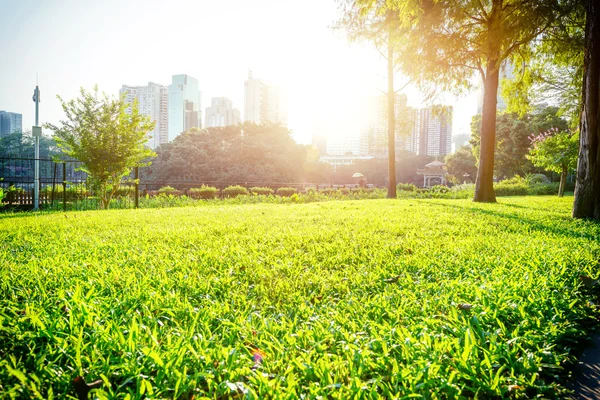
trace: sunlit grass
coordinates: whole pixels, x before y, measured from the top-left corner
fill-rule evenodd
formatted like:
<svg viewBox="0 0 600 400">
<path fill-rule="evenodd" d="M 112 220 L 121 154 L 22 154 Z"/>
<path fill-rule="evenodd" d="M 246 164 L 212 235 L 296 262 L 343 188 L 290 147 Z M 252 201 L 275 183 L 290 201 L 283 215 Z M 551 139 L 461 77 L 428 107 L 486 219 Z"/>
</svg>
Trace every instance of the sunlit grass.
<svg viewBox="0 0 600 400">
<path fill-rule="evenodd" d="M 80 374 L 88 381 L 105 379 L 103 398 L 213 398 L 245 394 L 249 398 L 296 398 L 302 396 L 332 398 L 398 398 L 415 392 L 425 398 L 561 396 L 566 367 L 585 335 L 586 323 L 596 311 L 582 292 L 580 275 L 598 275 L 600 225 L 568 218 L 573 198 L 502 198 L 499 204 L 476 204 L 468 200 L 380 200 L 295 204 L 267 204 L 59 213 L 36 216 L 0 216 L 0 397 L 75 397 L 71 381 Z"/>
</svg>

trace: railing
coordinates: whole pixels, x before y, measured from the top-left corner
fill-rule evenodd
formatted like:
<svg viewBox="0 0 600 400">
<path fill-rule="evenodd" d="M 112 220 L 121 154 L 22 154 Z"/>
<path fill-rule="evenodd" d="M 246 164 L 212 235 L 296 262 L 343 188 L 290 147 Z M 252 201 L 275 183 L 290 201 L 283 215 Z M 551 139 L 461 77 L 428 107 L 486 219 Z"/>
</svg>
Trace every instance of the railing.
<svg viewBox="0 0 600 400">
<path fill-rule="evenodd" d="M 359 184 L 334 185 L 319 183 L 298 183 L 245 181 L 217 181 L 209 179 L 176 179 L 168 180 L 138 179 L 140 171 L 136 167 L 131 175 L 125 178 L 111 203 L 110 208 L 138 208 L 140 196 L 156 197 L 162 187 L 169 186 L 177 190 L 179 194 L 194 197 L 190 189 L 208 186 L 217 188 L 216 198 L 225 198 L 224 189 L 230 186 L 242 186 L 249 190 L 254 187 L 266 187 L 275 190 L 282 187 L 291 187 L 302 193 L 312 188 L 319 190 L 345 188 L 351 189 L 358 188 Z M 79 170 L 83 163 L 73 160 L 57 160 L 40 158 L 40 179 L 39 208 L 49 210 L 84 210 L 101 208 L 101 201 L 89 184 L 86 173 Z M 7 206 L 0 209 L 25 210 L 33 208 L 34 202 L 34 170 L 35 158 L 0 158 L 0 186 L 6 193 L 3 203 Z"/>
</svg>

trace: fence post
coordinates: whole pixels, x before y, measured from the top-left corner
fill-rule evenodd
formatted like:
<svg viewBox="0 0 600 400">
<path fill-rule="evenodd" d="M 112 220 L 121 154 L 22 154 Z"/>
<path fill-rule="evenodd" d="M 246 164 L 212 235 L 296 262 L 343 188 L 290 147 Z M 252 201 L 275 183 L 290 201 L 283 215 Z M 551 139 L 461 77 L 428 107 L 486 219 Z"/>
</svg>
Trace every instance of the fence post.
<svg viewBox="0 0 600 400">
<path fill-rule="evenodd" d="M 63 211 L 67 212 L 66 211 L 66 203 L 67 199 L 66 184 L 66 162 L 63 162 L 63 181 L 62 185 L 63 189 Z"/>
<path fill-rule="evenodd" d="M 134 169 L 135 179 L 135 192 L 134 197 L 135 195 L 135 201 L 134 205 L 135 209 L 138 209 L 139 205 L 139 168 L 137 165 Z"/>
</svg>

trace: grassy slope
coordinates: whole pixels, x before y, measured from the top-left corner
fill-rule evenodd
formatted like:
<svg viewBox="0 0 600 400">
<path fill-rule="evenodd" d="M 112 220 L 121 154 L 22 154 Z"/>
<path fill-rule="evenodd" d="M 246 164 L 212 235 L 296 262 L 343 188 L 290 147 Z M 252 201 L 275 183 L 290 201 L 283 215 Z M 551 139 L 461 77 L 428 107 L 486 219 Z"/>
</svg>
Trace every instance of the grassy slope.
<svg viewBox="0 0 600 400">
<path fill-rule="evenodd" d="M 572 198 L 504 198 L 499 205 L 481 205 L 466 201 L 429 200 L 332 202 L 301 205 L 260 205 L 74 213 L 0 218 L 0 397 L 34 395 L 39 390 L 40 397 L 74 395 L 70 381 L 79 374 L 90 380 L 103 377 L 113 385 L 105 391 L 113 398 L 139 398 L 144 391 L 150 397 L 216 397 L 246 391 L 250 397 L 294 398 L 301 394 L 371 398 L 416 393 L 435 398 L 473 397 L 532 397 L 537 393 L 560 397 L 561 387 L 556 385 L 571 348 L 586 334 L 581 330 L 592 308 L 581 292 L 579 274 L 598 275 L 600 225 L 568 218 Z M 264 353 L 263 363 L 252 372 L 254 348 Z"/>
</svg>

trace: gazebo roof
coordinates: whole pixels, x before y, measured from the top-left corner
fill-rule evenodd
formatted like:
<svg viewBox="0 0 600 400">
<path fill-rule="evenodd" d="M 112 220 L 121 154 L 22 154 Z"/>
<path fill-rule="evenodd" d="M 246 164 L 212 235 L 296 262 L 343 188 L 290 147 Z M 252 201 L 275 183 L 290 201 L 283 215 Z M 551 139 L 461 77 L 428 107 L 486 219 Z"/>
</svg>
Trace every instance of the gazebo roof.
<svg viewBox="0 0 600 400">
<path fill-rule="evenodd" d="M 425 165 L 426 168 L 436 168 L 441 167 L 445 165 L 444 163 L 437 160 L 434 161 L 430 163 Z"/>
</svg>

